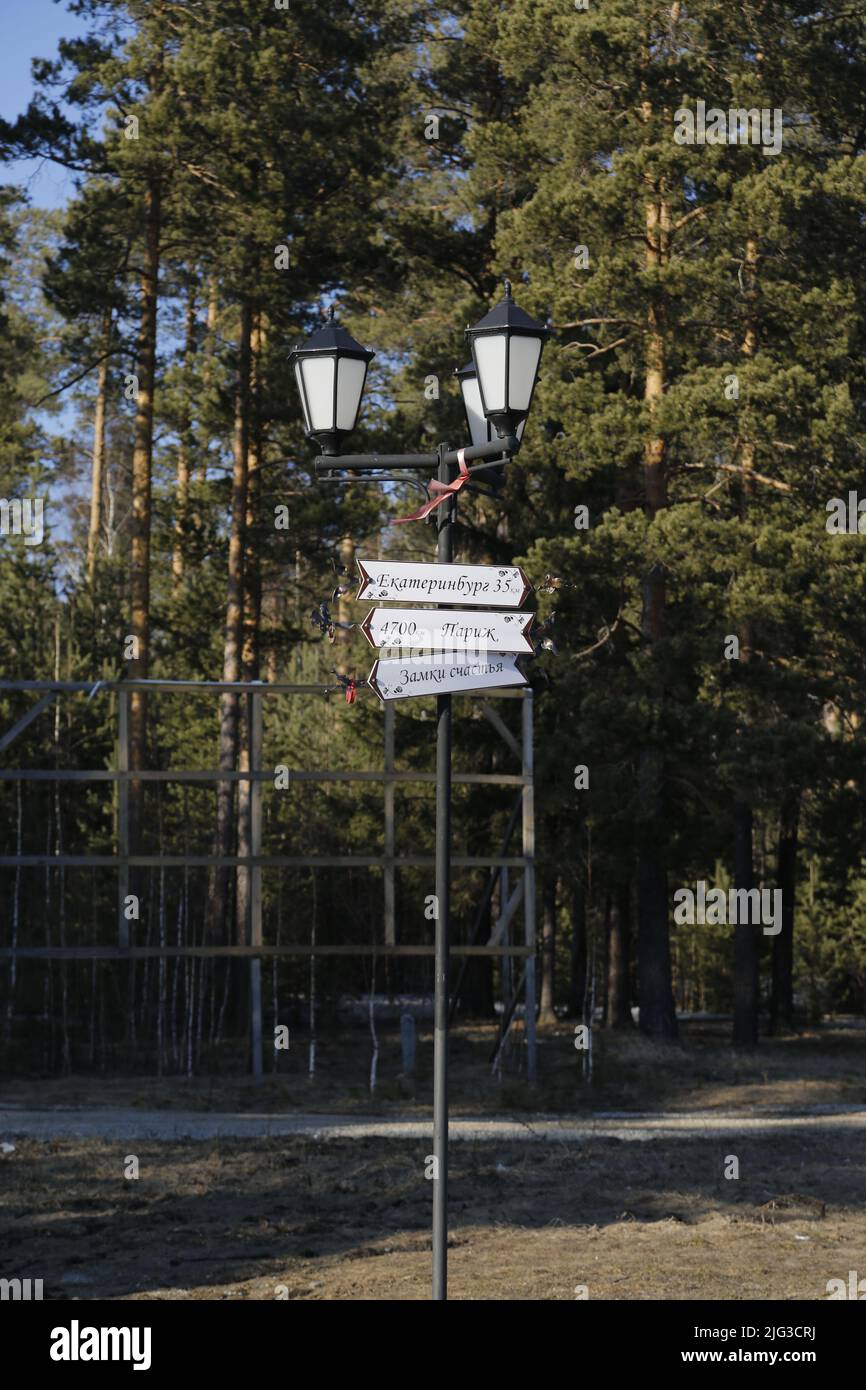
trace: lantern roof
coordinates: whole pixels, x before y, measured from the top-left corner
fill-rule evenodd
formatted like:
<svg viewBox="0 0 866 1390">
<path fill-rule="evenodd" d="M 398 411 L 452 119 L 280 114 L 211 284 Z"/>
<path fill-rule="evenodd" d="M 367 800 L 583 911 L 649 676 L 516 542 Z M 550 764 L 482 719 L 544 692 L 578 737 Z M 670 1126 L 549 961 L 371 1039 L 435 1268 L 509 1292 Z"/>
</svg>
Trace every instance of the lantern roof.
<svg viewBox="0 0 866 1390">
<path fill-rule="evenodd" d="M 549 336 L 549 330 L 518 306 L 513 299 L 511 281 L 505 280 L 505 297 L 473 327 L 466 330 L 467 334 L 472 334 L 510 331 L 532 336 L 545 337 Z"/>
<path fill-rule="evenodd" d="M 294 347 L 291 356 L 313 353 L 338 353 L 369 361 L 376 355 L 373 351 L 364 347 L 336 321 L 334 309 L 332 305 L 328 310 L 327 319 L 324 325 L 313 333 L 306 341 Z"/>
</svg>

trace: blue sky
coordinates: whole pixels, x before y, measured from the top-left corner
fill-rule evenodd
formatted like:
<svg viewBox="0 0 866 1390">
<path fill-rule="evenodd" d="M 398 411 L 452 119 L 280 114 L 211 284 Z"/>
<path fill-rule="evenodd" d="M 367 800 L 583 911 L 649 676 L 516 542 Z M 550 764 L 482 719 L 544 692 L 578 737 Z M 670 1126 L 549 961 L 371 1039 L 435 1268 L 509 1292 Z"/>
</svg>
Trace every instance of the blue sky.
<svg viewBox="0 0 866 1390">
<path fill-rule="evenodd" d="M 12 121 L 25 110 L 33 93 L 31 63 L 33 58 L 56 58 L 59 39 L 73 37 L 84 32 L 86 27 L 78 17 L 69 13 L 64 4 L 56 4 L 49 0 L 0 0 L 0 117 Z M 0 183 L 11 183 L 24 189 L 35 206 L 50 208 L 62 207 L 74 193 L 74 176 L 68 171 L 45 160 L 24 160 L 6 164 L 0 163 Z M 41 413 L 38 418 L 48 434 L 63 435 L 72 429 L 76 412 L 70 400 L 53 417 Z M 65 541 L 69 538 L 68 527 L 60 508 L 52 506 L 52 528 L 56 537 Z"/>
<path fill-rule="evenodd" d="M 32 94 L 31 60 L 35 57 L 52 58 L 57 56 L 58 40 L 84 33 L 86 27 L 78 17 L 69 13 L 64 4 L 57 4 L 50 0 L 0 0 L 0 116 L 11 121 L 25 110 Z M 45 161 L 28 160 L 0 166 L 0 181 L 25 187 L 34 205 L 45 207 L 61 207 L 73 192 L 73 179 L 70 173 Z"/>
</svg>

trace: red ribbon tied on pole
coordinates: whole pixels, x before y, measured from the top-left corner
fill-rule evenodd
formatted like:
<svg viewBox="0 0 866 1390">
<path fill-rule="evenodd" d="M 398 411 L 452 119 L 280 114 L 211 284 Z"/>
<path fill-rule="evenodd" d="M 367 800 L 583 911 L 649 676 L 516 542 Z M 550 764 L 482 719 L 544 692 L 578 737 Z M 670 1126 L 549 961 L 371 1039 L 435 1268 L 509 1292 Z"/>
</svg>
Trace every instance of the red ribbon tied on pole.
<svg viewBox="0 0 866 1390">
<path fill-rule="evenodd" d="M 435 479 L 430 481 L 429 486 L 437 495 L 429 500 L 417 511 L 411 515 L 390 519 L 389 525 L 401 524 L 407 522 L 421 520 L 425 518 L 446 500 L 448 496 L 456 494 L 469 479 L 469 471 L 465 461 L 465 449 L 460 449 L 457 454 L 459 470 L 459 476 L 449 484 L 445 484 Z"/>
</svg>

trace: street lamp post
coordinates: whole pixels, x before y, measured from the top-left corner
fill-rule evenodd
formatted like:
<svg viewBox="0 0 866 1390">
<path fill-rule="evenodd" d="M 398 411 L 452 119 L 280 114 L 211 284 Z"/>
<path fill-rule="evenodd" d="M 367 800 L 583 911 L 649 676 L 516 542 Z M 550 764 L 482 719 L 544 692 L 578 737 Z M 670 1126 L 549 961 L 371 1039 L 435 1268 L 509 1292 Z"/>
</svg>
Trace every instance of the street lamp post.
<svg viewBox="0 0 866 1390">
<path fill-rule="evenodd" d="M 316 475 L 333 478 L 339 473 L 386 475 L 395 468 L 424 472 L 435 470 L 439 485 L 451 485 L 457 466 L 471 479 L 486 472 L 500 477 L 504 464 L 518 452 L 535 388 L 542 350 L 549 331 L 514 304 L 510 282 L 505 282 L 505 298 L 475 326 L 466 330 L 473 362 L 458 373 L 472 443 L 457 451 L 441 443 L 436 453 L 407 455 L 340 455 L 340 441 L 356 427 L 368 366 L 373 355 L 337 324 L 331 309 L 326 325 L 290 354 L 302 402 L 306 432 L 323 450 L 314 463 Z M 434 960 L 433 1270 L 432 1299 L 447 1299 L 448 1066 L 448 1001 L 450 928 L 452 696 L 437 693 L 435 876 L 436 906 Z M 451 492 L 437 509 L 437 563 L 452 563 L 457 496 Z"/>
<path fill-rule="evenodd" d="M 432 1249 L 433 1253 L 432 1296 L 434 1301 L 447 1299 L 448 1093 L 448 1014 L 449 990 L 452 724 L 452 697 L 450 693 L 437 694 L 435 869 L 436 913 L 434 935 L 434 1096 L 433 1141 L 434 1172 Z M 457 499 L 452 495 L 439 510 L 437 529 L 437 561 L 442 565 L 453 560 L 453 530 Z M 447 461 L 447 450 L 440 449 L 438 481 L 446 485 L 451 482 L 452 467 Z"/>
</svg>

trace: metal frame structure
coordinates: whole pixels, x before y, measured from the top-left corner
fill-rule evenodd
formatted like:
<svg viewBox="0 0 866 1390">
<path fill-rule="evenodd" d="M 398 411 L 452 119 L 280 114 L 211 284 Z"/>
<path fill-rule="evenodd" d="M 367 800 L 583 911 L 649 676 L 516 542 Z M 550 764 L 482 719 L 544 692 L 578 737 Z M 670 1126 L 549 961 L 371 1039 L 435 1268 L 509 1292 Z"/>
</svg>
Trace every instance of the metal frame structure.
<svg viewBox="0 0 866 1390">
<path fill-rule="evenodd" d="M 397 770 L 395 763 L 395 708 L 391 702 L 384 705 L 384 764 L 381 771 L 319 770 L 290 771 L 290 782 L 382 782 L 384 797 L 384 852 L 380 854 L 290 856 L 262 854 L 262 786 L 273 782 L 274 768 L 263 769 L 263 711 L 260 697 L 287 695 L 322 696 L 328 687 L 321 685 L 149 679 L 122 681 L 0 681 L 0 691 L 33 691 L 38 697 L 29 710 L 0 738 L 0 754 L 63 693 L 115 693 L 117 700 L 117 768 L 96 770 L 0 768 L 0 782 L 110 782 L 118 785 L 117 853 L 113 855 L 29 854 L 0 856 L 0 867 L 117 868 L 118 936 L 117 945 L 18 947 L 0 946 L 0 959 L 85 960 L 133 960 L 180 957 L 238 957 L 250 960 L 252 1074 L 263 1077 L 261 963 L 263 958 L 301 956 L 435 957 L 435 945 L 399 944 L 396 938 L 396 872 L 399 867 L 435 867 L 435 855 L 395 853 L 395 788 L 400 783 L 437 784 L 437 773 Z M 535 995 L 536 898 L 534 852 L 533 695 L 530 689 L 487 690 L 480 708 L 521 765 L 520 773 L 451 773 L 454 784 L 510 786 L 519 789 L 499 855 L 453 855 L 451 861 L 454 868 L 489 868 L 488 883 L 477 911 L 470 944 L 450 947 L 450 955 L 465 958 L 452 995 L 451 1010 L 455 1010 L 468 957 L 523 958 L 524 968 L 517 987 L 504 1005 L 496 1053 L 504 1042 L 520 993 L 526 994 L 527 1079 L 536 1080 Z M 251 873 L 247 946 L 131 946 L 125 910 L 130 867 L 184 868 L 246 867 Z M 268 867 L 364 867 L 382 868 L 384 884 L 384 942 L 354 945 L 304 944 L 266 945 L 263 938 L 261 869 Z M 135 690 L 176 693 L 189 691 L 236 694 L 246 700 L 249 771 L 129 769 L 129 696 Z M 144 855 L 131 852 L 129 818 L 129 782 L 195 783 L 252 782 L 250 855 Z M 521 699 L 521 740 L 516 739 L 487 699 Z M 501 906 L 488 943 L 476 940 L 498 881 Z M 525 940 L 519 945 L 509 943 L 509 927 L 522 902 Z M 507 851 L 519 817 L 521 821 L 521 854 L 509 855 Z M 504 890 L 509 869 L 524 871 L 511 894 Z"/>
</svg>

